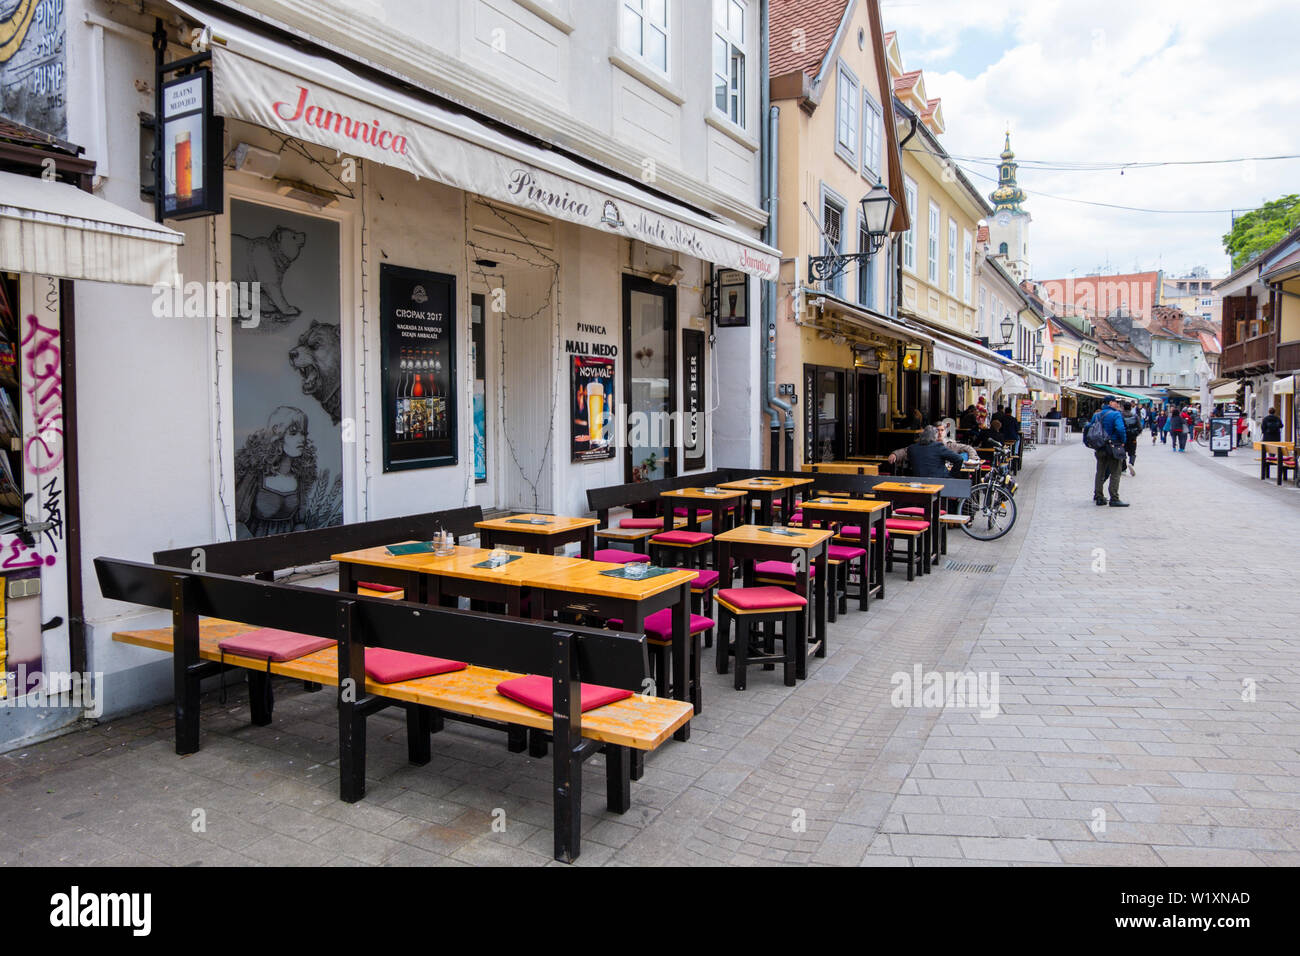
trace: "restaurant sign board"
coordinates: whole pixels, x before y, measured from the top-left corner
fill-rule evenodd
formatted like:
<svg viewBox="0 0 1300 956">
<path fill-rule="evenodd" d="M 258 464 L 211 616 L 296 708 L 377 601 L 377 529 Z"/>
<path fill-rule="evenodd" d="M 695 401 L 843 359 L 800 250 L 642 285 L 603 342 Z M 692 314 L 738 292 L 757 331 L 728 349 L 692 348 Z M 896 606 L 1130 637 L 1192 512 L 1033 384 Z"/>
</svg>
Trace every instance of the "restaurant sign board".
<svg viewBox="0 0 1300 956">
<path fill-rule="evenodd" d="M 682 330 L 682 376 L 685 411 L 683 423 L 683 453 L 685 470 L 693 470 L 705 467 L 706 457 L 705 368 L 705 336 L 701 330 Z"/>
</svg>

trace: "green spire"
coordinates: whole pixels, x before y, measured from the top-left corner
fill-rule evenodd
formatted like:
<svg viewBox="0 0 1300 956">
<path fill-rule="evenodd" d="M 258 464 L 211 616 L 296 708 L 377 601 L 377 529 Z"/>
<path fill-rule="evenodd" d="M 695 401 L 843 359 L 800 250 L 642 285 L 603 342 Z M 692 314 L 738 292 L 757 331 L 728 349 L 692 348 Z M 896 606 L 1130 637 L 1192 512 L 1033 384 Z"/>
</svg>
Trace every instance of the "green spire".
<svg viewBox="0 0 1300 956">
<path fill-rule="evenodd" d="M 1011 148 L 1009 129 L 1007 129 L 1004 149 L 1000 156 L 1001 161 L 999 165 L 998 186 L 989 196 L 994 208 L 994 214 L 1004 210 L 1015 213 L 1019 213 L 1024 211 L 1021 205 L 1026 199 L 1026 194 L 1019 187 L 1016 181 L 1016 170 L 1018 165 L 1014 160 L 1015 155 Z"/>
</svg>

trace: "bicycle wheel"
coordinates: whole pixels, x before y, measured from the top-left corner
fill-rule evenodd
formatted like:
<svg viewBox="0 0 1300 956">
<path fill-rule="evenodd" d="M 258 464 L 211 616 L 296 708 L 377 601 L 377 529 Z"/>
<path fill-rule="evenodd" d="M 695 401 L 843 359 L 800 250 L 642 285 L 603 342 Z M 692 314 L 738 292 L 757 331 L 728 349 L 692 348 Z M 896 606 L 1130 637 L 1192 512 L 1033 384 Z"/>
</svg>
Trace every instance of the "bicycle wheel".
<svg viewBox="0 0 1300 956">
<path fill-rule="evenodd" d="M 1203 446 L 1209 445 L 1209 434 L 1208 429 L 1203 428 L 1199 429 L 1195 437 L 1196 444 Z"/>
<path fill-rule="evenodd" d="M 970 496 L 961 502 L 958 513 L 969 517 L 969 521 L 960 527 L 969 536 L 978 540 L 991 541 L 1005 535 L 1016 522 L 1017 508 L 1013 497 L 1002 486 L 985 483 L 973 487 Z"/>
</svg>

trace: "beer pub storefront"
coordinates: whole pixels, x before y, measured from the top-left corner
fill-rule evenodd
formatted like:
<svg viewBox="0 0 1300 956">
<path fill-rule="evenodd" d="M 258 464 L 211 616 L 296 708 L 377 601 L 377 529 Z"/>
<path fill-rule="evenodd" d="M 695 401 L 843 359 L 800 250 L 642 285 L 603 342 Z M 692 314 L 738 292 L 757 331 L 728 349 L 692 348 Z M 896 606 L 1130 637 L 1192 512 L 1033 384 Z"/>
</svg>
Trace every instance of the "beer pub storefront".
<svg viewBox="0 0 1300 956">
<path fill-rule="evenodd" d="M 758 301 L 758 280 L 776 276 L 778 254 L 742 230 L 422 95 L 337 54 L 293 42 L 260 25 L 200 13 L 172 4 L 210 31 L 214 110 L 225 119 L 226 204 L 202 242 L 210 248 L 216 281 L 257 280 L 261 285 L 260 315 L 221 321 L 216 364 L 231 371 L 213 392 L 214 429 L 229 434 L 212 483 L 236 491 L 218 503 L 237 535 L 253 535 L 470 504 L 528 511 L 584 514 L 586 488 L 713 467 L 710 408 L 731 411 L 750 361 L 716 361 L 711 352 L 757 357 L 757 323 L 722 324 Z M 315 460 L 314 481 L 276 490 L 246 479 L 261 467 L 243 452 L 286 430 L 305 435 Z M 713 313 L 701 317 L 700 303 L 721 273 L 729 278 Z M 735 415 L 758 419 L 757 394 Z"/>
</svg>

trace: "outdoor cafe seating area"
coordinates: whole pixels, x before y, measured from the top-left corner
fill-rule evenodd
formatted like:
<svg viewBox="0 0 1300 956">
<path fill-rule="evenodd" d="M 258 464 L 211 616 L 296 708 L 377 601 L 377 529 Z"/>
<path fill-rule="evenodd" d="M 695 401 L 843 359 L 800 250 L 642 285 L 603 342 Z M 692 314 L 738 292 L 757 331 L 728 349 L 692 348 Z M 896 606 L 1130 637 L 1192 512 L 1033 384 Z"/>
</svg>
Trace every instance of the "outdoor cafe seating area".
<svg viewBox="0 0 1300 956">
<path fill-rule="evenodd" d="M 514 514 L 487 519 L 474 507 L 238 541 L 184 546 L 156 553 L 152 564 L 99 557 L 95 567 L 105 597 L 171 612 L 171 627 L 118 632 L 113 639 L 173 655 L 177 754 L 193 753 L 200 747 L 199 696 L 204 679 L 246 678 L 253 726 L 273 722 L 275 680 L 301 681 L 309 691 L 332 687 L 338 699 L 340 798 L 353 803 L 365 794 L 366 719 L 384 708 L 404 711 L 409 762 L 428 764 L 432 738 L 454 720 L 499 730 L 509 750 L 553 759 L 556 859 L 570 861 L 579 855 L 582 763 L 596 752 L 604 755 L 609 810 L 626 813 L 650 753 L 690 737 L 691 719 L 707 708 L 701 677 L 706 648 L 737 694 L 761 682 L 773 688 L 795 686 L 828 651 L 828 624 L 847 614 L 865 614 L 893 588 L 939 569 L 954 500 L 970 494 L 966 478 L 914 481 L 872 474 L 730 470 L 588 490 L 589 516 Z M 287 571 L 336 561 L 338 589 L 277 581 Z"/>
</svg>

